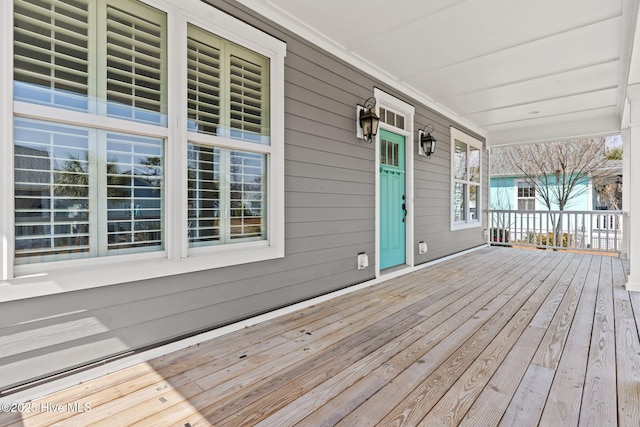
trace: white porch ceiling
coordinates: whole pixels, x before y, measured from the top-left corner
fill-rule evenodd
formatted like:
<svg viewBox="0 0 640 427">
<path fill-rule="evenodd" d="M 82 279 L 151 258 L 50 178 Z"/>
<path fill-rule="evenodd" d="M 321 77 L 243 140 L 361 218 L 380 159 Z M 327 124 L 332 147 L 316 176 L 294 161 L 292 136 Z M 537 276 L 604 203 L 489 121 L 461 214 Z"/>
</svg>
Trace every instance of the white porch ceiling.
<svg viewBox="0 0 640 427">
<path fill-rule="evenodd" d="M 240 2 L 397 88 L 487 137 L 490 146 L 618 132 L 622 126 L 639 0 L 397 0 L 239 0 Z"/>
</svg>

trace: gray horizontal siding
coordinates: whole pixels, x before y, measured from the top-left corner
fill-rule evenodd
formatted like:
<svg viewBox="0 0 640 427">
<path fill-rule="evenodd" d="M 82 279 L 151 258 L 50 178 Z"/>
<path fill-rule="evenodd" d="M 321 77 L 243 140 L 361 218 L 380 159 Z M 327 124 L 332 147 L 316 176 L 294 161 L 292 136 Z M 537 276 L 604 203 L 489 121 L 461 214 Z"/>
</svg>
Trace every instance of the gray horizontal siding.
<svg viewBox="0 0 640 427">
<path fill-rule="evenodd" d="M 356 255 L 364 250 L 375 260 L 375 151 L 373 146 L 355 138 L 355 105 L 372 95 L 374 85 L 416 106 L 415 130 L 433 123 L 438 144 L 437 152 L 429 159 L 415 156 L 415 239 L 428 241 L 429 253 L 416 256 L 416 263 L 427 262 L 483 243 L 481 229 L 450 232 L 449 120 L 390 90 L 383 85 L 297 37 L 251 14 L 247 14 L 234 1 L 214 0 L 215 6 L 287 42 L 285 66 L 285 221 L 286 257 L 282 259 L 67 293 L 0 304 L 0 390 L 21 383 L 135 349 L 215 327 L 374 278 L 374 269 L 356 270 Z M 488 190 L 483 193 L 485 208 Z"/>
</svg>

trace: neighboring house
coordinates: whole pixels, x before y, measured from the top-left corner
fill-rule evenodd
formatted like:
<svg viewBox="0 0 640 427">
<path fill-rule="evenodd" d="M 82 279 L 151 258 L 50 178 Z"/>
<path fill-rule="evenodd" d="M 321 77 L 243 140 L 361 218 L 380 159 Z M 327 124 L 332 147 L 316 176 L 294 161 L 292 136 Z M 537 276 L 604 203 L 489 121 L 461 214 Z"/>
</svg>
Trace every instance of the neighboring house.
<svg viewBox="0 0 640 427">
<path fill-rule="evenodd" d="M 524 174 L 515 167 L 506 158 L 509 148 L 497 150 L 491 153 L 490 166 L 490 187 L 489 208 L 496 210 L 555 210 L 559 209 L 558 205 L 547 206 L 536 193 L 536 188 L 527 181 Z M 621 188 L 622 168 L 622 160 L 607 160 L 605 164 L 595 170 L 586 177 L 578 181 L 565 208 L 569 211 L 582 211 L 604 209 L 616 209 L 615 204 L 621 205 L 621 200 L 614 200 L 606 191 L 608 185 Z M 550 175 L 544 180 L 554 184 L 555 178 Z M 620 193 L 616 197 L 621 198 Z"/>
<path fill-rule="evenodd" d="M 489 209 L 496 211 L 519 211 L 503 215 L 497 214 L 493 215 L 494 223 L 489 226 L 498 230 L 494 232 L 494 241 L 511 242 L 540 243 L 545 240 L 539 236 L 553 232 L 553 224 L 557 217 L 549 216 L 544 211 L 558 211 L 559 205 L 553 204 L 549 208 L 537 193 L 538 189 L 525 179 L 524 174 L 505 159 L 507 149 L 503 149 L 496 153 L 492 152 L 490 163 L 490 184 Z M 565 215 L 562 221 L 562 231 L 573 235 L 572 239 L 585 241 L 585 247 L 596 245 L 601 247 L 598 241 L 606 238 L 599 236 L 604 232 L 614 229 L 618 232 L 607 236 L 606 240 L 622 239 L 620 217 L 597 213 L 592 214 L 587 211 L 616 210 L 614 204 L 621 206 L 620 194 L 622 170 L 622 160 L 608 160 L 604 165 L 577 182 L 563 211 L 577 213 L 573 215 Z M 546 180 L 542 180 L 538 182 L 549 182 L 552 186 L 555 181 L 555 176 L 547 176 Z M 613 201 L 610 192 L 610 185 L 615 188 Z M 512 235 L 505 237 L 507 233 L 507 228 Z M 616 242 L 615 247 L 620 248 L 620 243 Z"/>
<path fill-rule="evenodd" d="M 0 38 L 4 52 L 14 51 L 14 61 L 0 61 L 3 76 L 15 76 L 0 93 L 14 126 L 3 143 L 14 158 L 3 159 L 3 174 L 16 177 L 9 187 L 0 185 L 0 241 L 7 244 L 0 249 L 0 391 L 95 362 L 204 331 L 346 287 L 384 277 L 388 268 L 405 269 L 485 244 L 489 190 L 488 156 L 483 138 L 452 117 L 437 112 L 232 1 L 168 0 L 14 1 L 15 16 L 2 16 L 3 28 L 15 22 L 14 40 Z M 380 130 L 371 144 L 356 137 L 356 106 L 372 96 L 377 101 L 375 111 L 381 118 Z M 438 150 L 428 158 L 418 152 L 418 130 L 432 124 Z M 368 254 L 369 268 L 358 264 L 359 254 Z"/>
</svg>

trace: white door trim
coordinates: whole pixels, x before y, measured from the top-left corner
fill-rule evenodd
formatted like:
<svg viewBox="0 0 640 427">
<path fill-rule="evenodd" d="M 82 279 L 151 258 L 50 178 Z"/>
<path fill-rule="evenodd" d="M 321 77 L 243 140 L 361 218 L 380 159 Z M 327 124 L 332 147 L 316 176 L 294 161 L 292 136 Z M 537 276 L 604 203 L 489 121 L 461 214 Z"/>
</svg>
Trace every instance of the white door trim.
<svg viewBox="0 0 640 427">
<path fill-rule="evenodd" d="M 380 128 L 401 135 L 405 137 L 405 185 L 407 210 L 405 235 L 406 249 L 406 264 L 414 267 L 414 227 L 413 223 L 414 213 L 414 131 L 415 107 L 389 94 L 378 88 L 374 88 L 374 96 L 376 100 L 377 115 L 381 107 L 403 115 L 405 119 L 405 130 L 380 122 Z M 379 131 L 375 141 L 375 234 L 376 238 L 375 245 L 375 278 L 380 277 L 380 166 Z"/>
</svg>

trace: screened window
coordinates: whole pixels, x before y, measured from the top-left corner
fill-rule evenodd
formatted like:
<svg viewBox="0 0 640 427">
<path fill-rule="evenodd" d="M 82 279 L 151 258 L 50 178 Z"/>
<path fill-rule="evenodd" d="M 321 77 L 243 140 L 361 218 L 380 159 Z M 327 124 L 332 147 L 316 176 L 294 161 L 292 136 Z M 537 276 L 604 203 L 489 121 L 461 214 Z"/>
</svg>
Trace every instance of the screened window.
<svg viewBox="0 0 640 427">
<path fill-rule="evenodd" d="M 452 140 L 452 182 L 453 188 L 452 193 L 452 223 L 454 228 L 479 224 L 481 205 L 481 155 L 482 143 L 466 134 L 451 128 Z"/>
<path fill-rule="evenodd" d="M 13 225 L 15 241 L 11 255 L 19 272 L 38 272 L 39 263 L 122 256 L 143 260 L 176 259 L 171 271 L 193 271 L 284 256 L 284 175 L 283 171 L 284 71 L 285 44 L 197 0 L 13 0 L 13 146 L 14 202 Z M 228 252 L 219 247 L 232 243 L 248 250 Z M 237 40 L 252 40 L 252 50 L 237 44 Z M 157 275 L 151 267 L 144 277 Z M 112 261 L 93 261 L 97 267 Z M 11 161 L 0 159 L 9 168 Z M 216 35 L 217 30 L 230 39 Z"/>
</svg>

